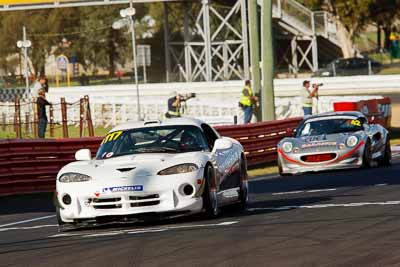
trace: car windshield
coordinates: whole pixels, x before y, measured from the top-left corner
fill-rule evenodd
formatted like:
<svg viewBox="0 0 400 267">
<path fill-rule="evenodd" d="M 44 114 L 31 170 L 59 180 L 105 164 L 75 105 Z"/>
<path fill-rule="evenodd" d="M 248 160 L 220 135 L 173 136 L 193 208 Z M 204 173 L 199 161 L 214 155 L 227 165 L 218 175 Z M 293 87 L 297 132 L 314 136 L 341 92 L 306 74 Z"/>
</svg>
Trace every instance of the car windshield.
<svg viewBox="0 0 400 267">
<path fill-rule="evenodd" d="M 175 153 L 199 151 L 210 150 L 202 132 L 197 126 L 161 126 L 159 127 L 153 127 L 143 128 L 121 131 L 110 132 L 104 139 L 96 155 L 96 159 L 106 159 L 125 155 L 147 153 Z"/>
<path fill-rule="evenodd" d="M 343 133 L 360 131 L 364 129 L 362 120 L 355 118 L 319 118 L 317 119 L 307 120 L 298 128 L 297 133 L 297 137 L 312 136 L 327 134 Z"/>
</svg>

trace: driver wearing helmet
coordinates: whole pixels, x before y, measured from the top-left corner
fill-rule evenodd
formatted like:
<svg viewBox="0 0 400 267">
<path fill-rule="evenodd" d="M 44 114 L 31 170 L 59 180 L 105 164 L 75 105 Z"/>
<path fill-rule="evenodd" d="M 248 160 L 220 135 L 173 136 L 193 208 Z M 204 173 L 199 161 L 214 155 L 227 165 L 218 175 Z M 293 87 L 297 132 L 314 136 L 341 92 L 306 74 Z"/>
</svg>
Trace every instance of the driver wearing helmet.
<svg viewBox="0 0 400 267">
<path fill-rule="evenodd" d="M 182 133 L 181 138 L 181 144 L 180 144 L 182 148 L 189 148 L 198 147 L 199 145 L 196 135 L 191 131 L 190 130 L 186 130 Z"/>
</svg>

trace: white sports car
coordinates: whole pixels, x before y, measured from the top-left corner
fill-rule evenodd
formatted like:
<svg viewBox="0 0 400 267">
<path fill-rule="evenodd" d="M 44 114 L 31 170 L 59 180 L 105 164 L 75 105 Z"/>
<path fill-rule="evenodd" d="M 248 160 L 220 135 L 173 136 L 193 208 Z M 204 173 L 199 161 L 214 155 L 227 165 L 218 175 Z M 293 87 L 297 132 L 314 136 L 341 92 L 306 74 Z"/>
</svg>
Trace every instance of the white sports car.
<svg viewBox="0 0 400 267">
<path fill-rule="evenodd" d="M 112 129 L 104 139 L 93 160 L 89 149 L 82 149 L 76 152 L 75 157 L 77 161 L 64 166 L 57 175 L 55 200 L 59 226 L 73 226 L 106 222 L 119 222 L 141 220 L 160 216 L 171 217 L 204 211 L 211 216 L 218 215 L 220 206 L 237 202 L 244 206 L 248 198 L 247 170 L 246 159 L 243 148 L 239 142 L 231 138 L 221 137 L 211 126 L 197 119 L 182 118 L 163 121 L 152 121 L 123 124 Z"/>
</svg>

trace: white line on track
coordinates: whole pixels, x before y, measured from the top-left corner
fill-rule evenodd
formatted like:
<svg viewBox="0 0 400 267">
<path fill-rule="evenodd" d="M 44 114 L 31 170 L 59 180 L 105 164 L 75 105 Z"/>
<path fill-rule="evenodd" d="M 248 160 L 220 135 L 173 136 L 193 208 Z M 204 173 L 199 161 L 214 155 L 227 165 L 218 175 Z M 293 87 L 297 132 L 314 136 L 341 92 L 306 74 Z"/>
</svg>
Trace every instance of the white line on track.
<svg viewBox="0 0 400 267">
<path fill-rule="evenodd" d="M 2 228 L 1 227 L 0 232 L 8 231 L 13 230 L 27 230 L 38 229 L 52 227 L 58 227 L 58 225 L 36 225 L 38 226 L 22 227 L 18 227 Z"/>
<path fill-rule="evenodd" d="M 338 189 L 334 188 L 330 188 L 328 189 L 324 189 L 312 190 L 308 190 L 307 193 L 311 193 L 324 192 L 336 191 Z"/>
<path fill-rule="evenodd" d="M 78 236 L 83 238 L 92 237 L 112 236 L 124 234 L 140 234 L 149 233 L 162 232 L 171 230 L 182 229 L 202 228 L 211 227 L 217 227 L 233 225 L 238 223 L 238 221 L 227 221 L 229 222 L 224 222 L 213 224 L 186 225 L 168 226 L 161 227 L 157 228 L 132 229 L 116 231 L 111 231 L 99 233 L 84 233 L 80 234 L 76 233 L 65 233 L 48 236 L 51 238 L 62 237 L 67 237 Z"/>
<path fill-rule="evenodd" d="M 304 191 L 289 191 L 287 192 L 282 192 L 272 193 L 272 195 L 283 195 L 294 194 L 298 194 L 306 192 Z"/>
<path fill-rule="evenodd" d="M 327 188 L 329 189 L 325 189 L 309 190 L 303 190 L 295 191 L 281 192 L 273 193 L 271 194 L 275 196 L 280 195 L 288 195 L 293 194 L 310 193 L 327 192 L 335 191 L 338 189 L 334 188 Z"/>
<path fill-rule="evenodd" d="M 289 206 L 272 207 L 260 208 L 251 208 L 247 209 L 248 211 L 252 211 L 273 210 L 280 210 L 301 209 L 316 209 L 321 208 L 342 207 L 352 207 L 373 206 L 377 206 L 396 205 L 400 205 L 400 201 L 386 201 L 384 202 L 363 202 L 335 204 L 325 204 L 307 205 L 303 205 L 295 206 L 297 205 Z"/>
<path fill-rule="evenodd" d="M 378 187 L 382 186 L 386 186 L 388 184 L 385 183 L 381 183 L 383 184 L 375 184 L 374 186 Z"/>
<path fill-rule="evenodd" d="M 26 223 L 42 220 L 55 217 L 57 215 L 48 215 L 50 216 L 45 216 L 31 219 L 15 222 L 7 224 L 0 225 L 0 228 L 10 226 Z"/>
</svg>

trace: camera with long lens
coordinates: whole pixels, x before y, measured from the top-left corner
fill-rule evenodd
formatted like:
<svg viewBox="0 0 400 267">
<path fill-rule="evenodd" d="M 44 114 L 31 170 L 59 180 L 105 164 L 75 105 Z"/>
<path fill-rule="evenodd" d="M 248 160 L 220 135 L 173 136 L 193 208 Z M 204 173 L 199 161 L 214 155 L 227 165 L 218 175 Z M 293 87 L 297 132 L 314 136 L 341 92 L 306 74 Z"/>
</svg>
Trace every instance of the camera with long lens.
<svg viewBox="0 0 400 267">
<path fill-rule="evenodd" d="M 180 99 L 183 103 L 184 102 L 192 98 L 195 98 L 196 97 L 196 93 L 187 93 L 189 94 L 180 95 Z"/>
</svg>

